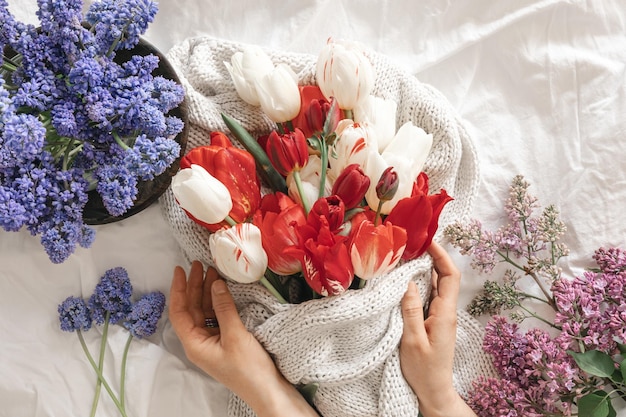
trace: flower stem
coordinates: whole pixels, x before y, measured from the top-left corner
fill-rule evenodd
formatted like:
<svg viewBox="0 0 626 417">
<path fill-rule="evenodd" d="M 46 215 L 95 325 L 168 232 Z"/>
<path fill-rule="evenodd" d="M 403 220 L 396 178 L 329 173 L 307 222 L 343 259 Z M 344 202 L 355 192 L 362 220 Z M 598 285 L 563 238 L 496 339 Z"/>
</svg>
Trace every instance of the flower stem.
<svg viewBox="0 0 626 417">
<path fill-rule="evenodd" d="M 126 413 L 121 407 L 121 405 L 118 400 L 111 388 L 99 369 L 88 349 L 85 342 L 81 331 L 77 329 L 77 334 L 79 338 L 82 347 L 92 367 L 98 376 L 98 380 L 102 383 L 108 393 L 122 415 L 123 417 L 127 417 Z"/>
<path fill-rule="evenodd" d="M 309 214 L 310 208 L 309 203 L 304 192 L 302 182 L 299 171 L 293 171 L 293 178 L 296 184 L 297 189 L 300 196 L 301 201 L 305 211 L 305 213 Z"/>
<path fill-rule="evenodd" d="M 379 221 L 381 218 L 381 213 L 382 207 L 385 202 L 386 201 L 380 200 L 379 200 L 374 221 L 374 226 L 377 226 Z"/>
<path fill-rule="evenodd" d="M 113 131 L 112 134 L 117 144 L 125 150 L 131 149 L 130 148 L 122 139 L 116 131 Z"/>
<path fill-rule="evenodd" d="M 324 195 L 326 179 L 326 175 L 328 163 L 328 146 L 324 137 L 320 141 L 320 153 L 321 163 L 320 184 L 319 189 L 318 198 L 322 198 Z"/>
<path fill-rule="evenodd" d="M 548 303 L 552 308 L 556 310 L 556 306 L 554 300 L 551 296 L 537 275 L 531 270 L 527 267 L 523 267 L 517 263 L 507 255 L 498 250 L 495 252 L 500 256 L 501 256 L 503 260 L 522 271 L 524 271 L 526 275 L 530 275 L 539 287 L 544 295 Z"/>
<path fill-rule="evenodd" d="M 98 364 L 98 369 L 101 375 L 102 374 L 104 358 L 106 346 L 106 342 L 108 334 L 109 321 L 110 317 L 110 312 L 106 312 L 100 346 Z M 96 387 L 92 406 L 92 410 L 91 417 L 95 416 L 95 412 L 98 404 L 101 392 L 102 382 L 99 377 L 96 382 Z"/>
<path fill-rule="evenodd" d="M 268 280 L 265 276 L 263 276 L 260 281 L 266 289 L 272 293 L 272 294 L 279 302 L 283 304 L 287 304 L 287 302 L 284 298 Z"/>
<path fill-rule="evenodd" d="M 227 215 L 224 220 L 227 223 L 231 226 L 233 226 L 237 225 L 237 222 L 229 215 Z"/>
<path fill-rule="evenodd" d="M 558 326 L 554 324 L 535 313 L 530 310 L 524 306 L 520 304 L 518 306 L 528 313 L 532 317 L 545 323 L 551 327 L 558 330 L 563 330 Z"/>
<path fill-rule="evenodd" d="M 120 402 L 122 409 L 125 409 L 125 385 L 126 367 L 128 354 L 132 339 L 133 339 L 133 335 L 129 334 L 123 353 L 122 363 L 121 367 L 120 388 Z"/>
</svg>

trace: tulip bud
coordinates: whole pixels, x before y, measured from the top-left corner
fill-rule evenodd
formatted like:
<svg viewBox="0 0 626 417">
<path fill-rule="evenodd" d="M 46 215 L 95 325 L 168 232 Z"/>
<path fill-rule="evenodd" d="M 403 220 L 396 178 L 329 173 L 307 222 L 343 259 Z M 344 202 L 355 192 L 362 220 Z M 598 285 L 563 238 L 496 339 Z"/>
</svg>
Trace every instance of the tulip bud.
<svg viewBox="0 0 626 417">
<path fill-rule="evenodd" d="M 239 283 L 251 283 L 261 280 L 264 276 L 268 263 L 267 255 L 263 249 L 260 229 L 252 223 L 239 223 L 230 228 L 221 229 L 209 236 L 209 245 L 213 261 L 219 272 L 226 277 Z"/>
<path fill-rule="evenodd" d="M 272 164 L 277 171 L 284 176 L 286 176 L 293 171 L 298 171 L 307 164 L 309 156 L 306 138 L 300 129 L 295 129 L 295 132 L 290 132 L 280 135 L 275 131 L 271 132 L 267 139 L 266 148 L 266 152 Z"/>
<path fill-rule="evenodd" d="M 398 176 L 392 167 L 387 167 L 383 172 L 376 186 L 376 194 L 379 200 L 384 201 L 388 201 L 392 200 L 398 190 L 399 182 Z"/>
<path fill-rule="evenodd" d="M 398 188 L 393 198 L 385 202 L 380 209 L 380 214 L 388 214 L 400 200 L 411 195 L 413 184 L 424 164 L 431 148 L 433 139 L 431 134 L 427 134 L 425 131 L 409 122 L 401 126 L 393 139 L 382 154 L 375 152 L 369 152 L 367 161 L 364 166 L 364 172 L 371 178 L 380 178 L 385 169 L 392 166 L 398 177 Z M 374 210 L 379 210 L 379 201 L 374 184 L 372 184 L 366 195 L 369 206 Z"/>
<path fill-rule="evenodd" d="M 196 219 L 208 224 L 213 224 L 222 222 L 232 209 L 232 201 L 230 193 L 226 186 L 210 174 L 203 167 L 193 164 L 188 168 L 182 169 L 172 178 L 171 185 L 172 191 L 178 203 L 185 211 Z"/>
<path fill-rule="evenodd" d="M 347 210 L 357 207 L 364 197 L 370 185 L 370 179 L 367 177 L 358 164 L 351 164 L 346 167 L 336 179 L 331 193 L 340 197 L 343 201 Z"/>
</svg>

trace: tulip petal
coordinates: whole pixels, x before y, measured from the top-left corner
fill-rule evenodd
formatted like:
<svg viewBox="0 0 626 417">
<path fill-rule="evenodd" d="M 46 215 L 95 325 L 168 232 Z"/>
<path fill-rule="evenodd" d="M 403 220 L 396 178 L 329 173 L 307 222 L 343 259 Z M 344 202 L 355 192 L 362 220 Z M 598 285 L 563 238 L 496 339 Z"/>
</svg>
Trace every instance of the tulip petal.
<svg viewBox="0 0 626 417">
<path fill-rule="evenodd" d="M 232 199 L 229 191 L 221 182 L 211 175 L 202 167 L 194 164 L 193 164 L 189 168 L 181 169 L 172 179 L 171 185 L 172 191 L 179 205 L 196 219 L 202 222 L 211 224 L 222 222 L 232 209 Z"/>
<path fill-rule="evenodd" d="M 267 255 L 263 249 L 261 239 L 261 232 L 258 227 L 250 223 L 241 223 L 230 228 L 222 229 L 214 233 L 209 236 L 209 245 L 213 261 L 219 272 L 226 277 L 237 282 L 244 283 L 250 283 L 258 281 L 263 277 L 267 268 L 268 260 Z"/>
</svg>

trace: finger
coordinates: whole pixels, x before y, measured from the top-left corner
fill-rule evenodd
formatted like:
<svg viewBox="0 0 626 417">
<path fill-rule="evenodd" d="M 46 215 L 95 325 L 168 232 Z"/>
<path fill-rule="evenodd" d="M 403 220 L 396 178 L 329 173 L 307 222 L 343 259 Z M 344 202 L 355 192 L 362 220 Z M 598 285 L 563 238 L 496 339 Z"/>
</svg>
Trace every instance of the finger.
<svg viewBox="0 0 626 417">
<path fill-rule="evenodd" d="M 217 272 L 213 267 L 209 267 L 206 272 L 204 281 L 202 299 L 202 307 L 203 313 L 205 318 L 216 318 L 216 315 L 213 309 L 213 304 L 211 290 L 213 283 L 220 278 Z M 211 335 L 215 335 L 220 333 L 220 328 L 208 328 L 207 326 L 207 330 Z"/>
<path fill-rule="evenodd" d="M 439 276 L 435 269 L 433 268 L 431 275 L 431 291 L 429 299 L 431 302 L 438 294 L 438 284 Z"/>
<path fill-rule="evenodd" d="M 220 277 L 214 267 L 209 267 L 206 272 L 204 282 L 202 296 L 202 307 L 205 317 L 215 317 L 213 307 L 211 290 L 212 284 Z"/>
<path fill-rule="evenodd" d="M 176 266 L 173 277 L 170 290 L 169 315 L 169 319 L 176 333 L 181 340 L 195 327 L 194 321 L 189 311 L 187 293 L 187 283 L 184 270 L 180 266 Z"/>
<path fill-rule="evenodd" d="M 198 261 L 194 261 L 190 269 L 187 287 L 187 295 L 189 302 L 189 309 L 196 325 L 200 327 L 204 326 L 204 314 L 202 307 L 203 269 L 202 263 Z"/>
<path fill-rule="evenodd" d="M 434 242 L 429 247 L 428 251 L 432 258 L 435 271 L 436 271 L 438 276 L 436 285 L 437 291 L 437 296 L 446 300 L 446 303 L 455 307 L 458 299 L 460 284 L 460 280 L 461 274 L 448 254 L 441 246 Z"/>
<path fill-rule="evenodd" d="M 427 334 L 424 325 L 424 321 L 423 304 L 416 284 L 412 281 L 410 281 L 401 302 L 401 309 L 404 322 L 403 333 L 403 337 L 415 337 L 420 341 L 427 341 Z"/>
<path fill-rule="evenodd" d="M 237 310 L 233 299 L 224 280 L 218 279 L 213 282 L 211 288 L 212 302 L 212 306 L 220 326 L 221 340 L 225 343 L 232 343 L 237 342 L 243 332 L 248 332 L 242 322 Z"/>
</svg>

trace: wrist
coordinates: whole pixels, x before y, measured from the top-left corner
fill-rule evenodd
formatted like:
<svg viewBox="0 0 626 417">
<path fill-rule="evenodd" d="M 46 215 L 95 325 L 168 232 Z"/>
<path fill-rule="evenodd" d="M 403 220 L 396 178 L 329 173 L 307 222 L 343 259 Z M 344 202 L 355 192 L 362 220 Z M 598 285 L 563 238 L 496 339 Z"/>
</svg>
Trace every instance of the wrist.
<svg viewBox="0 0 626 417">
<path fill-rule="evenodd" d="M 281 377 L 276 384 L 272 384 L 271 387 L 266 384 L 261 395 L 247 401 L 258 417 L 320 417 L 317 413 L 302 396 L 294 386 L 285 379 Z"/>
<path fill-rule="evenodd" d="M 447 417 L 451 416 L 462 417 L 476 417 L 476 415 L 458 393 L 453 389 L 443 393 L 438 393 L 435 398 L 419 398 L 419 408 L 420 412 L 423 417 Z"/>
</svg>

